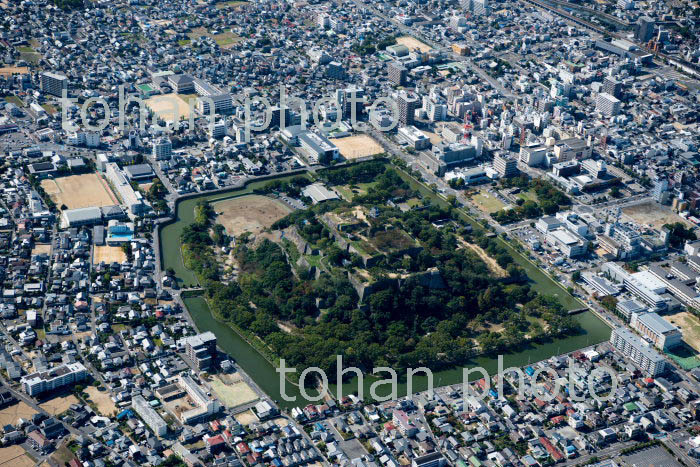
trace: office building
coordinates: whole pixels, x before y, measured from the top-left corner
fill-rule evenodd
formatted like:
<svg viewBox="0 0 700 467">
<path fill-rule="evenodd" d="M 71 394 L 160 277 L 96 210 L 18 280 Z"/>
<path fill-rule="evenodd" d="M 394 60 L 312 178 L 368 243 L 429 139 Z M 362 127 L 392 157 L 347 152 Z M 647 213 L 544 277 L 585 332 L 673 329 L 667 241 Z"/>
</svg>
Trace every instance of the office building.
<svg viewBox="0 0 700 467">
<path fill-rule="evenodd" d="M 22 388 L 28 395 L 33 396 L 64 387 L 85 380 L 87 376 L 87 370 L 80 362 L 63 364 L 45 371 L 37 372 L 26 376 L 21 379 Z"/>
<path fill-rule="evenodd" d="M 630 326 L 648 339 L 658 348 L 665 351 L 681 344 L 682 336 L 680 329 L 670 323 L 654 312 L 648 313 L 635 313 L 631 315 Z"/>
<path fill-rule="evenodd" d="M 623 300 L 618 300 L 616 306 L 616 310 L 620 315 L 624 317 L 628 323 L 630 321 L 633 314 L 637 314 L 646 313 L 648 310 L 646 306 L 636 300 L 632 299 L 625 299 Z"/>
<path fill-rule="evenodd" d="M 627 290 L 639 298 L 650 307 L 652 311 L 664 311 L 667 307 L 666 300 L 663 298 L 652 288 L 656 286 L 648 281 L 644 282 L 640 280 L 640 276 L 632 276 L 619 265 L 612 262 L 606 262 L 600 269 L 614 281 L 622 283 Z"/>
<path fill-rule="evenodd" d="M 489 0 L 467 0 L 463 3 L 469 12 L 475 15 L 488 15 L 490 12 Z"/>
<path fill-rule="evenodd" d="M 403 91 L 397 92 L 397 101 L 399 112 L 399 121 L 401 126 L 406 126 L 413 125 L 415 120 L 415 111 L 422 106 L 418 97 L 414 94 Z"/>
<path fill-rule="evenodd" d="M 499 154 L 501 153 L 495 155 L 493 165 L 494 168 L 502 178 L 509 178 L 518 175 L 517 161 L 506 154 Z"/>
<path fill-rule="evenodd" d="M 68 78 L 64 75 L 48 72 L 43 72 L 40 77 L 40 83 L 41 91 L 58 97 L 62 97 L 63 90 L 67 91 L 68 83 Z"/>
<path fill-rule="evenodd" d="M 599 297 L 612 296 L 618 295 L 620 292 L 620 287 L 616 284 L 612 283 L 606 279 L 589 271 L 584 271 L 581 275 L 582 278 L 587 285 L 596 292 Z"/>
<path fill-rule="evenodd" d="M 565 227 L 561 227 L 553 230 L 548 233 L 545 238 L 546 243 L 556 248 L 564 255 L 569 258 L 575 258 L 586 254 L 588 250 L 588 241 L 583 237 Z"/>
<path fill-rule="evenodd" d="M 421 150 L 431 148 L 431 141 L 424 133 L 414 126 L 405 126 L 398 129 L 398 138 L 406 143 L 415 150 Z"/>
<path fill-rule="evenodd" d="M 625 328 L 620 327 L 613 329 L 611 335 L 610 342 L 613 347 L 624 356 L 633 362 L 648 376 L 655 377 L 664 373 L 666 369 L 666 361 L 661 355 L 647 344 L 641 340 L 641 338 Z"/>
<path fill-rule="evenodd" d="M 352 118 L 354 112 L 355 119 L 358 120 L 362 115 L 366 99 L 366 95 L 364 89 L 353 86 L 345 89 L 340 89 L 336 91 L 336 102 L 342 113 L 342 119 L 348 119 Z"/>
<path fill-rule="evenodd" d="M 153 144 L 153 148 L 152 155 L 155 160 L 169 160 L 172 156 L 172 144 L 169 138 L 165 137 L 161 137 Z"/>
<path fill-rule="evenodd" d="M 207 332 L 188 337 L 182 339 L 181 344 L 184 347 L 186 355 L 199 371 L 207 370 L 213 366 L 217 353 L 217 340 L 215 335 L 208 330 Z"/>
<path fill-rule="evenodd" d="M 132 398 L 132 407 L 134 410 L 144 422 L 156 435 L 161 437 L 166 435 L 168 430 L 167 424 L 163 419 L 150 405 L 141 395 L 137 395 Z"/>
<path fill-rule="evenodd" d="M 564 162 L 574 160 L 580 160 L 589 158 L 592 154 L 592 148 L 585 140 L 578 138 L 566 138 L 555 143 L 553 150 L 554 154 L 558 162 Z"/>
<path fill-rule="evenodd" d="M 639 41 L 645 43 L 652 39 L 654 32 L 655 26 L 653 20 L 647 16 L 643 16 L 639 18 L 636 28 L 635 34 L 635 38 Z"/>
<path fill-rule="evenodd" d="M 336 79 L 340 80 L 345 78 L 345 70 L 341 63 L 336 61 L 332 61 L 326 65 L 326 76 L 332 79 Z"/>
<path fill-rule="evenodd" d="M 546 155 L 549 150 L 547 146 L 539 146 L 528 146 L 530 147 L 521 146 L 519 154 L 520 161 L 524 163 L 530 167 L 537 167 L 543 164 L 545 160 Z"/>
<path fill-rule="evenodd" d="M 299 134 L 298 138 L 301 148 L 311 163 L 328 163 L 333 160 L 339 159 L 340 157 L 339 149 L 329 140 L 325 137 L 312 132 L 307 132 Z"/>
<path fill-rule="evenodd" d="M 408 70 L 400 63 L 395 61 L 391 61 L 387 66 L 388 79 L 392 82 L 399 86 L 405 86 L 406 82 Z"/>
<path fill-rule="evenodd" d="M 618 115 L 620 111 L 621 103 L 616 97 L 607 93 L 603 92 L 597 96 L 596 105 L 596 112 L 600 112 L 603 116 L 614 116 Z"/>
<path fill-rule="evenodd" d="M 603 82 L 603 92 L 611 95 L 619 99 L 622 93 L 622 85 L 623 84 L 611 77 L 606 77 Z"/>
</svg>

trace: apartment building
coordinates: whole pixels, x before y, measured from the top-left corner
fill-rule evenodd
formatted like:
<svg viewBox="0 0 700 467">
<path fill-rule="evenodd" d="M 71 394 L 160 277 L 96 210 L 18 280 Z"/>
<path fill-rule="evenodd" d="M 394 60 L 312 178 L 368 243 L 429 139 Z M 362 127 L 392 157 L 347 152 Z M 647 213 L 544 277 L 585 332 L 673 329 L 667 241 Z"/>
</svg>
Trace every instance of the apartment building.
<svg viewBox="0 0 700 467">
<path fill-rule="evenodd" d="M 157 139 L 153 145 L 152 155 L 155 161 L 162 160 L 166 160 L 172 158 L 172 144 L 169 138 L 165 137 L 160 137 L 162 138 Z"/>
<path fill-rule="evenodd" d="M 68 83 L 68 79 L 65 75 L 49 72 L 43 72 L 40 77 L 40 85 L 41 91 L 61 98 L 63 91 L 67 91 Z"/>
<path fill-rule="evenodd" d="M 624 356 L 633 362 L 647 375 L 653 377 L 663 374 L 666 370 L 666 361 L 659 353 L 641 340 L 641 338 L 625 328 L 619 327 L 614 329 L 611 334 L 610 342 L 613 347 Z"/>
<path fill-rule="evenodd" d="M 135 411 L 152 431 L 158 436 L 163 436 L 167 434 L 168 428 L 167 424 L 163 419 L 150 405 L 141 395 L 137 395 L 132 398 L 132 407 Z"/>
<path fill-rule="evenodd" d="M 196 367 L 199 372 L 211 368 L 214 363 L 217 352 L 217 340 L 215 335 L 208 330 L 207 332 L 184 338 L 180 341 L 181 346 L 184 346 L 185 352 L 187 356 Z"/>
<path fill-rule="evenodd" d="M 596 101 L 596 111 L 600 113 L 605 116 L 614 116 L 620 114 L 621 101 L 614 96 L 604 92 L 598 95 Z"/>
<path fill-rule="evenodd" d="M 48 370 L 27 375 L 21 379 L 22 388 L 28 395 L 33 396 L 67 386 L 86 379 L 88 373 L 86 368 L 80 362 L 63 364 Z"/>
</svg>

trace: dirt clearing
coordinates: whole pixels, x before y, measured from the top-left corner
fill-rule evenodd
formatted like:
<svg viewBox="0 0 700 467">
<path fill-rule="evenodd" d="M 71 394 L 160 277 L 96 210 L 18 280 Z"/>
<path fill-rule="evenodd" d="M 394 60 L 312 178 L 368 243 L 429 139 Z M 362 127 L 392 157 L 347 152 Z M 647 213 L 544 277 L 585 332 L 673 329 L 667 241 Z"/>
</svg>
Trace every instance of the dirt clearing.
<svg viewBox="0 0 700 467">
<path fill-rule="evenodd" d="M 254 414 L 252 410 L 249 410 L 244 412 L 234 415 L 234 417 L 241 425 L 246 426 L 259 421 L 258 417 Z"/>
<path fill-rule="evenodd" d="M 110 397 L 108 391 L 99 391 L 97 387 L 92 386 L 88 386 L 84 391 L 90 396 L 90 400 L 95 404 L 99 413 L 106 416 L 110 416 L 118 410 Z"/>
<path fill-rule="evenodd" d="M 412 37 L 408 36 L 403 36 L 396 39 L 396 42 L 401 45 L 408 47 L 409 49 L 413 49 L 418 48 L 422 52 L 427 52 L 433 48 L 416 39 Z"/>
<path fill-rule="evenodd" d="M 108 264 L 114 262 L 121 263 L 127 260 L 126 255 L 123 250 L 119 247 L 107 246 L 94 246 L 93 264 L 98 264 L 103 261 Z"/>
<path fill-rule="evenodd" d="M 490 257 L 487 252 L 478 245 L 466 242 L 466 241 L 459 239 L 459 243 L 465 247 L 469 248 L 477 254 L 481 260 L 485 262 L 490 271 L 497 277 L 506 277 L 507 273 L 496 261 L 496 260 Z"/>
<path fill-rule="evenodd" d="M 688 226 L 694 226 L 692 224 L 671 211 L 670 209 L 654 202 L 640 204 L 623 208 L 622 212 L 624 216 L 628 217 L 635 222 L 644 225 L 651 226 L 656 229 L 660 229 L 665 224 L 680 222 Z"/>
<path fill-rule="evenodd" d="M 145 101 L 146 105 L 157 115 L 164 120 L 172 122 L 177 121 L 183 118 L 188 119 L 190 115 L 190 110 L 189 103 L 185 101 L 176 94 L 172 93 L 169 94 L 159 95 L 152 97 Z M 175 113 L 175 120 L 173 117 L 173 113 Z"/>
<path fill-rule="evenodd" d="M 368 135 L 358 135 L 341 138 L 330 139 L 331 142 L 337 146 L 341 154 L 344 158 L 349 160 L 371 156 L 384 153 L 385 152 L 383 148 L 375 139 Z"/>
<path fill-rule="evenodd" d="M 242 380 L 237 373 L 232 375 L 218 375 L 213 377 L 210 383 L 212 388 L 219 398 L 229 408 L 234 408 L 254 401 L 259 398 L 255 392 L 246 382 Z"/>
<path fill-rule="evenodd" d="M 35 462 L 30 458 L 21 446 L 17 445 L 13 445 L 5 448 L 0 448 L 0 466 L 25 467 L 35 466 Z"/>
<path fill-rule="evenodd" d="M 700 320 L 692 314 L 686 311 L 684 311 L 665 317 L 668 321 L 681 329 L 683 338 L 683 341 L 700 353 Z"/>
<path fill-rule="evenodd" d="M 105 181 L 96 173 L 76 175 L 71 176 L 42 180 L 41 186 L 56 204 L 60 208 L 63 204 L 69 209 L 73 209 L 89 207 L 96 207 L 111 206 L 119 204 L 117 199 L 112 192 Z"/>
<path fill-rule="evenodd" d="M 32 250 L 31 254 L 33 255 L 50 254 L 51 252 L 51 245 L 49 244 L 35 244 L 34 248 Z"/>
<path fill-rule="evenodd" d="M 28 419 L 38 412 L 25 403 L 20 401 L 16 404 L 12 405 L 0 410 L 0 425 L 16 424 L 18 419 L 21 418 Z"/>
<path fill-rule="evenodd" d="M 261 233 L 264 229 L 269 228 L 272 224 L 292 211 L 286 205 L 274 199 L 258 195 L 251 195 L 220 201 L 213 203 L 213 207 L 217 214 L 216 221 L 224 226 L 228 235 L 239 236 L 245 232 L 250 232 L 255 235 Z"/>
<path fill-rule="evenodd" d="M 69 409 L 70 405 L 79 403 L 78 399 L 72 395 L 57 397 L 40 404 L 40 407 L 50 414 L 55 416 L 61 414 L 65 412 Z"/>
</svg>

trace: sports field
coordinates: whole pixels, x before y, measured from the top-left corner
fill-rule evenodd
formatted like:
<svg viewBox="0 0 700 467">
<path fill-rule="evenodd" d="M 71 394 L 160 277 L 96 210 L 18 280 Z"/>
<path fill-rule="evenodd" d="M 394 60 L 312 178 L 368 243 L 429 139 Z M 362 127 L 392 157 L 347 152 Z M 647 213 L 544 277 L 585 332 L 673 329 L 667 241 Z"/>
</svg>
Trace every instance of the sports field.
<svg viewBox="0 0 700 467">
<path fill-rule="evenodd" d="M 98 264 L 104 261 L 105 263 L 109 264 L 113 262 L 122 263 L 127 259 L 125 254 L 121 247 L 107 246 L 95 246 L 93 254 L 93 264 Z"/>
<path fill-rule="evenodd" d="M 261 232 L 286 215 L 292 210 L 279 201 L 261 195 L 249 195 L 220 201 L 213 203 L 213 207 L 217 214 L 216 222 L 224 226 L 228 235 L 238 236 L 246 232 L 250 232 L 255 235 Z"/>
<path fill-rule="evenodd" d="M 41 182 L 41 186 L 56 204 L 60 208 L 63 204 L 69 209 L 110 206 L 119 204 L 117 198 L 112 192 L 105 180 L 95 173 L 91 173 L 57 178 L 53 179 L 46 179 Z"/>
<path fill-rule="evenodd" d="M 154 96 L 145 101 L 146 105 L 157 115 L 163 120 L 172 122 L 181 120 L 182 119 L 188 119 L 190 115 L 190 108 L 188 102 L 185 101 L 176 94 L 171 93 L 167 94 Z"/>
<path fill-rule="evenodd" d="M 26 74 L 29 72 L 29 68 L 27 67 L 6 66 L 0 68 L 0 76 L 7 77 L 17 74 Z"/>
<path fill-rule="evenodd" d="M 341 154 L 344 158 L 349 160 L 381 154 L 385 152 L 383 148 L 375 139 L 368 135 L 359 135 L 340 138 L 329 139 L 331 142 L 337 146 Z"/>
<path fill-rule="evenodd" d="M 640 204 L 626 207 L 622 209 L 623 215 L 642 225 L 649 225 L 659 230 L 665 224 L 680 222 L 688 226 L 693 226 L 693 225 L 670 210 L 671 209 L 654 202 Z"/>
<path fill-rule="evenodd" d="M 422 52 L 426 52 L 432 49 L 431 47 L 416 39 L 410 36 L 397 37 L 396 42 L 401 45 L 404 45 L 410 49 L 418 48 Z"/>
<path fill-rule="evenodd" d="M 218 398 L 222 400 L 225 406 L 229 408 L 234 408 L 257 400 L 258 396 L 248 384 L 239 377 L 236 373 L 235 375 L 218 375 L 213 377 L 211 381 L 211 385 Z"/>
<path fill-rule="evenodd" d="M 504 208 L 505 205 L 497 198 L 492 194 L 484 191 L 480 191 L 479 193 L 475 195 L 471 198 L 474 203 L 476 203 L 479 209 L 489 214 L 494 213 Z"/>
</svg>

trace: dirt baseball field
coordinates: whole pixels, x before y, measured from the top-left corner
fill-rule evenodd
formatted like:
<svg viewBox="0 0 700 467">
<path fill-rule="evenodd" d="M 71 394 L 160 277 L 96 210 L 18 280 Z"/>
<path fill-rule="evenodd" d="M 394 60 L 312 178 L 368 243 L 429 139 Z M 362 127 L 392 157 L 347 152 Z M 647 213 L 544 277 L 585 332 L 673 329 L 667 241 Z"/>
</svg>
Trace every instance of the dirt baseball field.
<svg viewBox="0 0 700 467">
<path fill-rule="evenodd" d="M 410 49 L 418 48 L 422 52 L 426 52 L 432 49 L 431 47 L 416 39 L 412 37 L 408 36 L 403 36 L 396 39 L 396 42 L 399 44 L 404 45 Z"/>
<path fill-rule="evenodd" d="M 158 95 L 150 98 L 145 101 L 146 104 L 153 112 L 166 121 L 175 121 L 173 118 L 173 110 L 176 110 L 176 117 L 178 121 L 183 118 L 187 119 L 190 115 L 190 110 L 188 102 L 186 102 L 176 94 L 172 93 L 170 94 Z"/>
<path fill-rule="evenodd" d="M 27 67 L 5 66 L 5 67 L 0 68 L 0 76 L 8 77 L 17 74 L 26 74 L 29 72 L 29 68 Z"/>
<path fill-rule="evenodd" d="M 34 249 L 33 247 L 31 255 L 50 254 L 51 250 L 51 245 L 49 244 L 35 244 Z"/>
<path fill-rule="evenodd" d="M 12 405 L 0 410 L 0 425 L 15 424 L 19 418 L 27 419 L 33 416 L 37 412 L 25 403 L 20 401 L 16 404 Z"/>
<path fill-rule="evenodd" d="M 30 467 L 36 464 L 29 458 L 23 448 L 18 445 L 13 445 L 5 448 L 0 448 L 0 466 L 25 467 Z"/>
<path fill-rule="evenodd" d="M 258 395 L 253 390 L 246 382 L 241 379 L 239 375 L 226 375 L 214 376 L 211 381 L 212 388 L 217 395 L 224 403 L 229 408 L 234 408 L 254 401 L 258 399 Z"/>
<path fill-rule="evenodd" d="M 94 246 L 93 263 L 98 264 L 104 261 L 105 263 L 109 264 L 113 262 L 121 263 L 126 260 L 126 255 L 120 247 L 108 246 Z"/>
<path fill-rule="evenodd" d="M 628 217 L 637 223 L 644 225 L 650 225 L 657 229 L 661 228 L 665 224 L 681 222 L 688 226 L 693 225 L 673 212 L 668 208 L 654 202 L 648 203 L 640 204 L 626 207 L 622 209 L 623 215 Z"/>
<path fill-rule="evenodd" d="M 90 396 L 90 400 L 95 404 L 99 413 L 106 416 L 112 415 L 117 409 L 114 403 L 110 397 L 108 391 L 99 391 L 96 387 L 92 386 L 88 386 L 84 391 Z"/>
<path fill-rule="evenodd" d="M 368 135 L 357 135 L 348 137 L 331 139 L 330 141 L 337 146 L 341 154 L 344 158 L 349 160 L 381 154 L 385 152 L 383 148 L 375 139 Z"/>
<path fill-rule="evenodd" d="M 70 405 L 79 403 L 78 399 L 72 395 L 57 397 L 40 404 L 40 407 L 47 412 L 52 415 L 57 415 L 61 414 L 65 412 L 69 409 Z"/>
<path fill-rule="evenodd" d="M 252 410 L 249 410 L 244 412 L 234 415 L 234 417 L 241 425 L 246 426 L 259 421 L 258 417 L 254 414 Z"/>
<path fill-rule="evenodd" d="M 265 196 L 251 195 L 215 202 L 213 207 L 217 214 L 217 222 L 224 226 L 228 235 L 238 236 L 245 232 L 250 232 L 255 235 L 258 234 L 289 213 L 290 209 L 281 202 Z"/>
<path fill-rule="evenodd" d="M 112 192 L 107 183 L 97 174 L 91 173 L 89 174 L 76 175 L 51 179 L 46 179 L 41 182 L 41 186 L 56 204 L 60 208 L 63 204 L 69 209 L 73 209 L 89 207 L 96 207 L 111 206 L 119 203 L 116 197 Z"/>
</svg>

